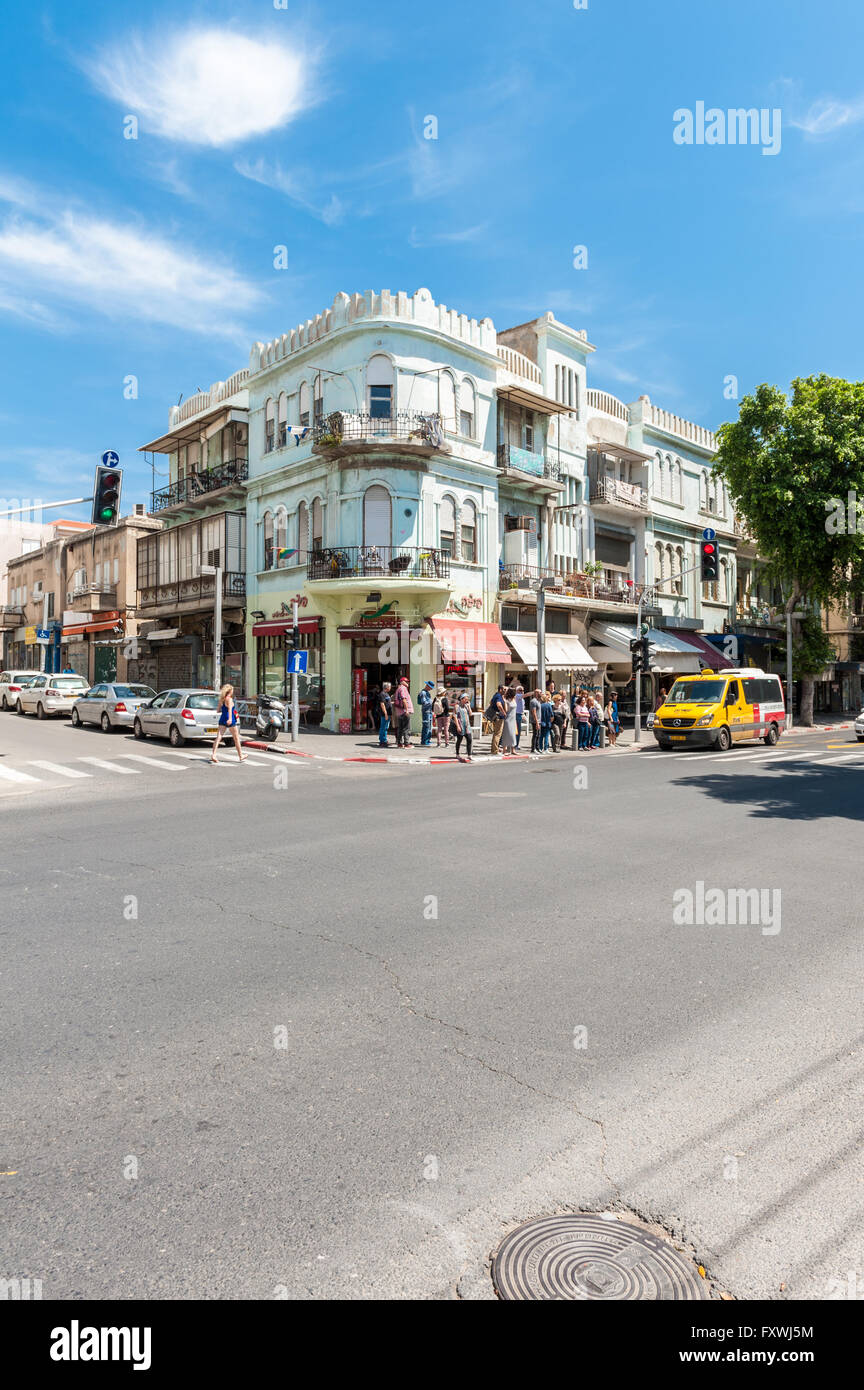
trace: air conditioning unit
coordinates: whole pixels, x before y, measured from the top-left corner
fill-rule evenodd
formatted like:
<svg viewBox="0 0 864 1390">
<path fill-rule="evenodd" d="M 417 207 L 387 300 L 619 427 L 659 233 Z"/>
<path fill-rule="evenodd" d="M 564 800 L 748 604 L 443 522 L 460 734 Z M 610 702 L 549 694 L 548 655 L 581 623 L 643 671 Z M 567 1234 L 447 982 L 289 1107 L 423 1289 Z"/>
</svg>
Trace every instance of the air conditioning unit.
<svg viewBox="0 0 864 1390">
<path fill-rule="evenodd" d="M 146 516 L 145 503 L 135 503 L 134 505 L 133 514 L 136 516 Z"/>
<path fill-rule="evenodd" d="M 34 599 L 43 597 L 43 585 L 41 581 L 35 582 L 33 587 L 32 596 Z"/>
<path fill-rule="evenodd" d="M 508 567 L 513 566 L 523 568 L 527 571 L 535 569 L 539 563 L 539 552 L 538 539 L 536 533 L 522 529 L 506 533 L 503 539 L 503 564 Z"/>
<path fill-rule="evenodd" d="M 516 516 L 505 514 L 505 531 L 509 532 L 518 531 L 537 532 L 537 521 L 536 517 L 530 516 Z"/>
<path fill-rule="evenodd" d="M 237 424 L 236 433 L 236 441 L 238 445 L 246 445 L 248 442 L 248 425 L 244 424 Z"/>
</svg>

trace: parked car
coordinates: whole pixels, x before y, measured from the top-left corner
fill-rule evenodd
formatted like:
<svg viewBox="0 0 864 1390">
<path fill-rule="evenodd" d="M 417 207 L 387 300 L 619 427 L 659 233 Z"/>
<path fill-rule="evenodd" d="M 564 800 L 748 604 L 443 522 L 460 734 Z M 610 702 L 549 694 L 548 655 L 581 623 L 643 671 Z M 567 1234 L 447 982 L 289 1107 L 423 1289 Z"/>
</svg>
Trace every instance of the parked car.
<svg viewBox="0 0 864 1390">
<path fill-rule="evenodd" d="M 132 728 L 135 714 L 142 705 L 156 697 L 156 692 L 148 685 L 105 682 L 94 686 L 80 695 L 74 702 L 71 715 L 72 725 L 77 728 L 86 723 L 99 724 L 105 733 L 120 727 Z"/>
<path fill-rule="evenodd" d="M 864 710 L 862 710 L 856 718 L 854 724 L 854 730 L 856 737 L 859 742 L 864 742 Z"/>
<path fill-rule="evenodd" d="M 40 671 L 15 669 L 0 672 L 0 706 L 4 712 L 15 708 L 17 703 L 17 697 L 24 682 L 40 674 Z"/>
<path fill-rule="evenodd" d="M 16 712 L 22 715 L 34 712 L 40 720 L 53 715 L 70 715 L 75 698 L 88 688 L 88 684 L 81 676 L 70 674 L 41 674 L 30 679 L 21 689 L 16 698 Z"/>
<path fill-rule="evenodd" d="M 218 725 L 218 695 L 212 691 L 186 688 L 163 691 L 139 707 L 133 719 L 133 735 L 140 740 L 150 735 L 169 739 L 172 746 L 178 747 L 188 740 L 206 738 L 215 735 Z"/>
</svg>

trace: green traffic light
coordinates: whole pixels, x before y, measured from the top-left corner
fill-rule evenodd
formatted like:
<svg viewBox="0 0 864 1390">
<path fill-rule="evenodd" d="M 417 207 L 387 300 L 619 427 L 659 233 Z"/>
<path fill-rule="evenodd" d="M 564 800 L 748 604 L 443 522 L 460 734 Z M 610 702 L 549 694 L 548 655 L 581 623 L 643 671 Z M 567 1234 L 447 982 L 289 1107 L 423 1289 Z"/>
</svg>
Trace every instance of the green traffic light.
<svg viewBox="0 0 864 1390">
<path fill-rule="evenodd" d="M 112 507 L 103 507 L 100 512 L 100 519 L 104 521 L 110 521 L 115 513 Z"/>
</svg>

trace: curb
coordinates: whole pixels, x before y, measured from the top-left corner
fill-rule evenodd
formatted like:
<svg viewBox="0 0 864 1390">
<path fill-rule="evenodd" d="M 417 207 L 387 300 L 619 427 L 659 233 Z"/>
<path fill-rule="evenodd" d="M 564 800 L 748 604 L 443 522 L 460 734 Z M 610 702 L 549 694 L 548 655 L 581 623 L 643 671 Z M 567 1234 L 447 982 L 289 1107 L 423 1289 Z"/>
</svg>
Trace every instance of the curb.
<svg viewBox="0 0 864 1390">
<path fill-rule="evenodd" d="M 408 766 L 460 767 L 469 765 L 454 758 L 408 758 L 387 756 L 359 755 L 347 757 L 310 753 L 256 740 L 243 739 L 242 746 L 284 756 L 293 756 L 322 761 L 357 764 L 390 764 Z M 508 758 L 493 757 L 489 754 L 477 754 L 470 765 L 503 765 L 509 762 L 522 762 L 537 761 L 547 755 L 521 752 Z M 563 754 L 574 756 L 581 750 L 565 749 Z M 629 751 L 641 751 L 635 748 Z"/>
</svg>

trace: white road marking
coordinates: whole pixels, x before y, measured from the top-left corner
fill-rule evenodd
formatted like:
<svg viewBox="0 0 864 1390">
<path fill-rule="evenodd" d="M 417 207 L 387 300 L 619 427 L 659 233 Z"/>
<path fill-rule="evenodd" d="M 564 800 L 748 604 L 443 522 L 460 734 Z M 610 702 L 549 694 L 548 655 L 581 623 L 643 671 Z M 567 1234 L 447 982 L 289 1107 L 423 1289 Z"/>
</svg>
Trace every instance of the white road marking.
<svg viewBox="0 0 864 1390">
<path fill-rule="evenodd" d="M 822 765 L 833 765 L 847 763 L 851 761 L 857 762 L 860 765 L 864 765 L 864 761 L 860 752 L 828 757 Z"/>
<path fill-rule="evenodd" d="M 114 763 L 95 757 L 83 757 L 78 759 L 79 760 L 111 772 L 124 775 L 141 775 L 137 769 L 130 769 Z"/>
<path fill-rule="evenodd" d="M 150 757 L 128 753 L 118 755 L 124 758 L 134 760 L 149 766 L 154 766 L 164 770 L 168 770 L 174 772 L 189 770 L 184 766 L 172 764 L 166 758 Z"/>
<path fill-rule="evenodd" d="M 486 793 L 478 793 L 478 796 L 486 798 L 495 798 L 495 799 L 524 797 L 528 794 L 524 792 L 488 792 Z"/>
<path fill-rule="evenodd" d="M 31 760 L 30 764 L 40 768 L 71 779 L 86 778 L 92 778 L 93 774 L 58 764 L 45 760 Z"/>
<path fill-rule="evenodd" d="M 39 782 L 44 780 L 11 767 L 6 767 L 0 764 L 0 776 L 14 782 Z"/>
</svg>

